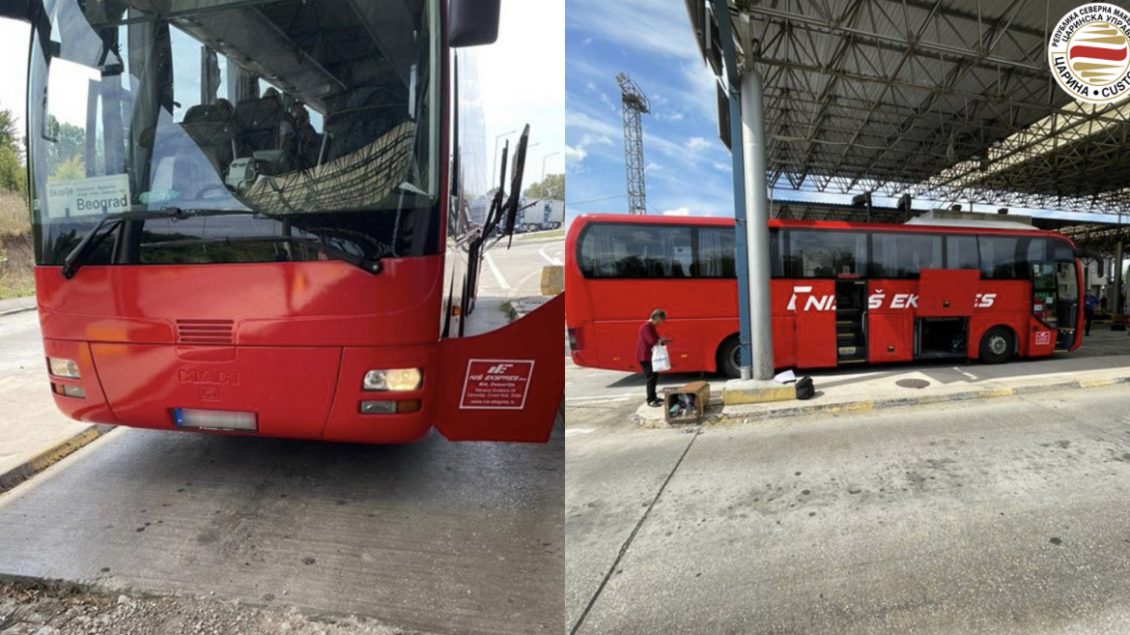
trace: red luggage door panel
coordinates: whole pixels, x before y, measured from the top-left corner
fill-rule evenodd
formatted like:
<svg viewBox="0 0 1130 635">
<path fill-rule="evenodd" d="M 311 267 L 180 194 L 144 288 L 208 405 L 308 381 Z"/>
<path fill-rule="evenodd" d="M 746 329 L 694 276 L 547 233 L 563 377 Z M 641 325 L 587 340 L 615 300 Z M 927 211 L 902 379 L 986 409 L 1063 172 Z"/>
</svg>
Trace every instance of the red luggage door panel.
<svg viewBox="0 0 1130 635">
<path fill-rule="evenodd" d="M 872 363 L 907 361 L 913 360 L 913 331 L 914 319 L 912 315 L 892 313 L 887 314 L 879 313 L 871 313 L 868 317 L 868 360 Z"/>
<path fill-rule="evenodd" d="M 474 441 L 546 442 L 549 438 L 564 392 L 564 294 L 559 294 L 544 305 L 521 319 L 495 331 L 472 337 L 447 339 L 440 343 L 441 390 L 431 398 L 437 399 L 435 426 L 448 439 L 454 441 Z"/>
<path fill-rule="evenodd" d="M 836 325 L 835 280 L 814 280 L 792 283 L 792 288 L 786 295 L 786 311 L 795 316 L 796 332 L 796 364 L 798 368 L 836 367 L 838 357 Z"/>
<path fill-rule="evenodd" d="M 917 317 L 967 317 L 973 314 L 975 301 L 980 279 L 980 271 L 972 269 L 941 270 L 937 269 L 924 269 L 920 271 Z"/>
</svg>

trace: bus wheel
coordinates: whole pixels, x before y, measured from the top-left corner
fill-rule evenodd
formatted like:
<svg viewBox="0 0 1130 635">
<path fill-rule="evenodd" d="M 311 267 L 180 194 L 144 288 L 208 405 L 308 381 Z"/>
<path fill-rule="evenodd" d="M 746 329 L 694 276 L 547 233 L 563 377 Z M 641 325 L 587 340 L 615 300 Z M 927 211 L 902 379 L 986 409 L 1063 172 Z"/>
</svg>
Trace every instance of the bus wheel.
<svg viewBox="0 0 1130 635">
<path fill-rule="evenodd" d="M 730 378 L 736 378 L 740 377 L 740 341 L 738 336 L 731 336 L 724 341 L 719 348 L 717 360 L 717 364 L 718 372 Z"/>
<path fill-rule="evenodd" d="M 1015 348 L 1015 337 L 1011 330 L 1005 327 L 997 326 L 988 330 L 983 337 L 980 346 L 980 359 L 986 364 L 997 364 L 1009 361 Z"/>
</svg>

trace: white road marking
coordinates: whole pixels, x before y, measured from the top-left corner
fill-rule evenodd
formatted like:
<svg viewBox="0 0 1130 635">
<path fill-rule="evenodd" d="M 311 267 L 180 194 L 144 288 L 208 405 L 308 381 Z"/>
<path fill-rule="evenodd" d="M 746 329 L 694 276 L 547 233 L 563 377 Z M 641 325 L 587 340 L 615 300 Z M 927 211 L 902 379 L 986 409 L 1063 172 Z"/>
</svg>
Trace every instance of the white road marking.
<svg viewBox="0 0 1130 635">
<path fill-rule="evenodd" d="M 490 253 L 486 253 L 484 258 L 497 282 L 502 289 L 507 290 L 511 288 L 510 286 L 496 265 Z"/>
<path fill-rule="evenodd" d="M 595 430 L 591 428 L 567 428 L 564 433 L 566 437 L 582 434 L 586 434 L 590 433 Z"/>
<path fill-rule="evenodd" d="M 979 379 L 974 375 L 963 370 L 957 367 L 954 367 L 954 370 L 958 372 L 967 378 L 973 380 Z"/>
<path fill-rule="evenodd" d="M 545 247 L 543 247 L 539 250 L 539 254 L 547 261 L 552 265 L 558 266 L 562 266 L 563 262 L 559 259 L 551 256 L 546 253 Z"/>
</svg>

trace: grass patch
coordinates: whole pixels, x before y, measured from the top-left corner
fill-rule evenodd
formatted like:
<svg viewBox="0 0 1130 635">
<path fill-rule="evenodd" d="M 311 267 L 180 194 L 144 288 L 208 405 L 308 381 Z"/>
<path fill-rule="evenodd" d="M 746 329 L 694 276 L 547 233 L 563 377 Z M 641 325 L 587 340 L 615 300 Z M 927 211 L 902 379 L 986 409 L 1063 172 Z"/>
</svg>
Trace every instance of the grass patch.
<svg viewBox="0 0 1130 635">
<path fill-rule="evenodd" d="M 30 235 L 30 220 L 29 211 L 25 199 L 19 194 L 15 192 L 0 190 L 0 237 Z"/>
<path fill-rule="evenodd" d="M 34 295 L 34 257 L 29 214 L 25 199 L 16 192 L 0 191 L 0 299 Z"/>
</svg>

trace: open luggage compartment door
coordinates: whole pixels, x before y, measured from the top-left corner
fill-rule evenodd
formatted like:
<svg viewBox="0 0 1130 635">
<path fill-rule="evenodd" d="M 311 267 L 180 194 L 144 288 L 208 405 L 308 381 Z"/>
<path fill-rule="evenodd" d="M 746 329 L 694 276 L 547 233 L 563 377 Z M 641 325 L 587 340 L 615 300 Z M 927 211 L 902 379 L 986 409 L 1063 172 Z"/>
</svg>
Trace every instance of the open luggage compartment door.
<svg viewBox="0 0 1130 635">
<path fill-rule="evenodd" d="M 444 388 L 439 395 L 434 424 L 446 438 L 453 441 L 485 441 L 544 442 L 548 440 L 564 393 L 564 295 L 560 294 L 528 315 L 504 327 L 482 335 L 444 340 L 441 344 L 441 384 Z"/>
<path fill-rule="evenodd" d="M 980 278 L 980 271 L 975 269 L 956 269 L 952 270 L 924 269 L 920 271 L 918 307 L 916 313 L 918 317 L 967 317 L 973 314 Z"/>
</svg>

